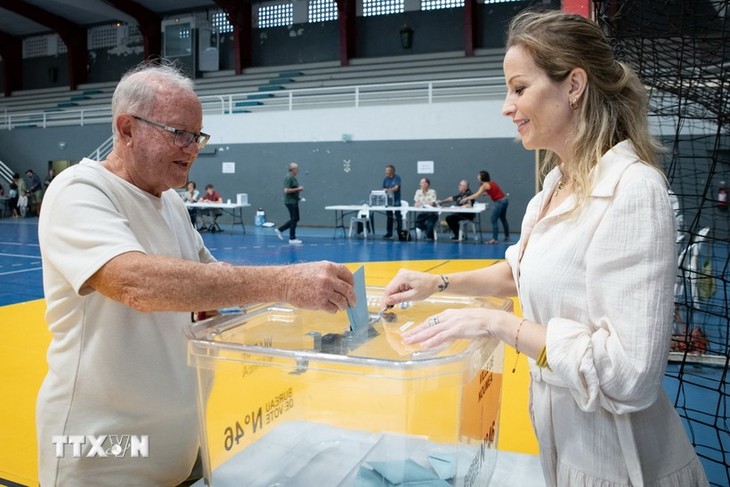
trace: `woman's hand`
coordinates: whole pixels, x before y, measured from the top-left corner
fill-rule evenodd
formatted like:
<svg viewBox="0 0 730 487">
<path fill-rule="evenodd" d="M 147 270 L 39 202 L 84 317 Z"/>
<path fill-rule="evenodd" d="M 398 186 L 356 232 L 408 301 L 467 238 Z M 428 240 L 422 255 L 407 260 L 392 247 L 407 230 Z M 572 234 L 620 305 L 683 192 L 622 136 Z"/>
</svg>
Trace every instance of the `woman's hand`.
<svg viewBox="0 0 730 487">
<path fill-rule="evenodd" d="M 420 343 L 422 347 L 428 349 L 437 347 L 449 341 L 461 338 L 472 339 L 482 337 L 500 337 L 500 331 L 510 319 L 514 319 L 513 314 L 505 311 L 483 308 L 465 308 L 461 309 L 448 309 L 430 317 L 423 323 L 402 333 L 403 343 L 410 344 Z"/>
<path fill-rule="evenodd" d="M 438 285 L 442 282 L 440 277 L 437 275 L 403 269 L 402 268 L 386 287 L 384 292 L 383 303 L 384 306 L 391 306 L 406 301 L 422 300 L 428 297 L 438 290 Z"/>
</svg>

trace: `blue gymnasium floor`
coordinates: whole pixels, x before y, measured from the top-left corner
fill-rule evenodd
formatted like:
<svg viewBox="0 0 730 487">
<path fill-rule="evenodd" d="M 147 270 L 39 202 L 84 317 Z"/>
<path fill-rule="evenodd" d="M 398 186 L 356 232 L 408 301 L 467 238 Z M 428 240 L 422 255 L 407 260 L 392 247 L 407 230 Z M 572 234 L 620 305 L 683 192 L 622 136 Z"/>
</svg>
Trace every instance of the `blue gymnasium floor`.
<svg viewBox="0 0 730 487">
<path fill-rule="evenodd" d="M 313 228 L 299 227 L 297 237 L 303 241 L 302 245 L 292 246 L 276 237 L 273 229 L 247 225 L 245 235 L 240 227 L 222 224 L 223 233 L 202 233 L 206 244 L 217 259 L 235 264 L 284 264 L 324 260 L 346 263 L 354 262 L 465 259 L 503 259 L 507 244 L 486 245 L 473 242 L 454 242 L 444 233 L 439 241 L 402 242 L 382 239 L 382 230 L 373 238 L 343 238 L 341 232 L 333 239 L 333 228 Z M 15 219 L 5 218 L 0 221 L 0 306 L 43 298 L 41 263 L 37 232 L 37 218 Z"/>
<path fill-rule="evenodd" d="M 452 242 L 447 235 L 437 242 L 403 242 L 382 239 L 380 231 L 371 239 L 333 237 L 333 228 L 300 228 L 297 233 L 304 245 L 293 246 L 277 238 L 272 229 L 246 225 L 246 234 L 238 227 L 223 225 L 223 233 L 204 233 L 203 237 L 207 246 L 218 259 L 236 264 L 283 264 L 327 259 L 342 263 L 388 261 L 392 262 L 421 260 L 476 259 L 503 259 L 507 244 L 487 245 L 470 242 Z M 730 479 L 724 458 L 730 442 L 727 433 L 725 408 L 728 395 L 725 376 L 727 370 L 720 367 L 670 364 L 663 384 L 672 401 L 678 399 L 682 414 L 694 418 L 691 424 L 686 423 L 688 432 L 701 457 L 711 484 L 721 486 L 730 485 Z M 0 306 L 26 302 L 43 298 L 41 262 L 37 233 L 37 218 L 17 220 L 5 218 L 0 221 Z M 710 318 L 698 314 L 692 321 L 702 323 L 711 336 L 713 327 L 722 331 L 725 319 L 717 315 Z M 728 291 L 721 282 L 712 307 L 722 307 L 722 298 Z M 716 244 L 715 257 L 720 263 L 726 260 L 726 244 L 720 250 Z M 512 466 L 503 473 L 504 477 L 515 480 Z M 526 467 L 518 467 L 526 470 L 538 468 L 533 460 L 529 460 Z M 683 375 L 683 386 L 678 388 L 677 375 Z M 722 344 L 728 337 L 717 336 L 713 338 Z M 539 482 L 539 474 L 535 470 L 531 475 Z M 394 266 L 393 275 L 399 268 Z"/>
</svg>

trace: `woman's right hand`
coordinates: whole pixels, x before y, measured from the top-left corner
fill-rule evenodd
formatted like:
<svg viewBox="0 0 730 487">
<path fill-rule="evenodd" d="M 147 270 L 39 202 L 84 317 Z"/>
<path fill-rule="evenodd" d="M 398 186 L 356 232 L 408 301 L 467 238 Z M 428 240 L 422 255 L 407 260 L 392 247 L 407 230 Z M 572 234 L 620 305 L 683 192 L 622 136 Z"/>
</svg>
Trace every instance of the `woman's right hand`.
<svg viewBox="0 0 730 487">
<path fill-rule="evenodd" d="M 405 301 L 411 301 L 422 300 L 428 297 L 438 290 L 438 285 L 442 282 L 440 276 L 427 273 L 401 269 L 398 273 L 385 288 L 382 305 L 387 306 L 392 306 Z"/>
</svg>

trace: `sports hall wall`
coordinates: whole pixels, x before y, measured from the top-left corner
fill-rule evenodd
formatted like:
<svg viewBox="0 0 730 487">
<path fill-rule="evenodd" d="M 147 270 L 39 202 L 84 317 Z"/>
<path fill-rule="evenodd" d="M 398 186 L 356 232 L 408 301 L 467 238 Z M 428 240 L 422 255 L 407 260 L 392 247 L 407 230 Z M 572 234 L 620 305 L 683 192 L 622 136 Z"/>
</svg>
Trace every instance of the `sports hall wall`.
<svg viewBox="0 0 730 487">
<path fill-rule="evenodd" d="M 477 172 L 487 169 L 494 180 L 510 193 L 509 219 L 514 233 L 518 233 L 521 215 L 534 192 L 534 153 L 523 149 L 520 143 L 514 141 L 515 129 L 510 120 L 500 115 L 501 100 L 464 103 L 442 103 L 425 106 L 397 106 L 209 116 L 204 117 L 204 129 L 213 136 L 190 172 L 201 190 L 208 183 L 213 183 L 225 198 L 235 200 L 237 193 L 248 193 L 251 205 L 265 209 L 269 221 L 285 221 L 287 214 L 283 202 L 282 184 L 288 162 L 295 161 L 300 164 L 299 182 L 305 186 L 301 225 L 328 226 L 333 224 L 334 214 L 324 210 L 325 205 L 359 203 L 367 200 L 370 190 L 381 188 L 385 164 L 395 165 L 403 183 L 402 198 L 412 202 L 420 177 L 429 177 L 440 198 L 454 194 L 460 179 L 467 179 L 474 190 L 477 186 Z M 19 173 L 31 168 L 45 176 L 50 160 L 78 160 L 94 151 L 112 133 L 108 124 L 93 124 L 82 127 L 21 128 L 0 132 L 0 159 Z M 418 161 L 433 161 L 434 174 L 418 174 Z M 223 173 L 223 162 L 235 162 L 235 173 Z M 254 221 L 252 210 L 245 213 L 248 223 Z M 351 136 L 351 140 L 343 143 L 343 135 Z"/>
<path fill-rule="evenodd" d="M 230 115 L 219 121 L 206 115 L 205 129 L 214 136 L 190 174 L 201 188 L 208 182 L 213 183 L 226 199 L 244 191 L 254 206 L 264 208 L 272 222 L 286 218 L 280 189 L 287 162 L 296 161 L 301 164 L 300 181 L 306 188 L 302 225 L 330 225 L 334 217 L 323 209 L 326 204 L 356 203 L 366 200 L 370 189 L 381 187 L 384 165 L 393 163 L 403 180 L 403 199 L 411 201 L 421 176 L 416 169 L 418 161 L 434 161 L 434 174 L 426 174 L 441 198 L 454 193 L 459 179 L 467 179 L 475 189 L 477 171 L 486 169 L 510 195 L 510 217 L 513 232 L 518 231 L 519 218 L 534 190 L 534 156 L 512 140 L 516 130 L 499 114 L 501 103 L 493 102 L 488 107 L 478 104 L 415 108 L 407 107 L 364 110 L 312 111 L 266 116 L 258 114 Z M 464 50 L 463 8 L 422 11 L 406 7 L 406 13 L 356 18 L 355 58 L 380 57 Z M 25 128 L 0 132 L 0 159 L 19 173 L 31 168 L 43 176 L 50 160 L 81 160 L 111 135 L 109 125 L 87 125 L 83 127 Z M 253 30 L 253 66 L 291 65 L 339 59 L 338 22 L 332 21 Z M 130 37 L 117 46 L 89 51 L 89 83 L 115 81 L 142 58 L 141 39 Z M 514 13 L 532 3 L 560 3 L 535 1 L 476 5 L 475 48 L 501 47 L 506 23 Z M 68 77 L 66 53 L 23 60 L 23 88 L 30 89 L 66 86 Z M 222 34 L 219 40 L 221 70 L 233 69 L 232 34 Z M 413 47 L 403 49 L 399 31 L 404 24 L 413 29 Z M 222 174 L 222 162 L 236 162 L 235 174 Z M 179 13 L 212 17 L 214 10 Z M 310 129 L 310 134 L 298 132 L 303 126 Z M 352 136 L 351 142 L 342 142 L 343 136 Z M 294 2 L 295 9 L 304 3 Z"/>
</svg>

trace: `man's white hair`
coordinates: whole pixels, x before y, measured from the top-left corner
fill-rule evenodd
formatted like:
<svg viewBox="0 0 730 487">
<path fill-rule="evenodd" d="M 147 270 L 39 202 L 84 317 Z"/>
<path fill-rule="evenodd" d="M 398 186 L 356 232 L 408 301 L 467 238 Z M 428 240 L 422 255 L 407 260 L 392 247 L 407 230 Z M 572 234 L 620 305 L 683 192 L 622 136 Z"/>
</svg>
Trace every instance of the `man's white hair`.
<svg viewBox="0 0 730 487">
<path fill-rule="evenodd" d="M 189 91 L 193 92 L 194 88 L 193 80 L 186 76 L 181 70 L 179 64 L 164 59 L 153 62 L 147 61 L 139 64 L 124 74 L 117 86 L 113 95 L 111 104 L 113 124 L 112 128 L 115 141 L 117 136 L 115 122 L 118 116 L 125 114 L 132 114 L 145 117 L 149 114 L 156 95 L 163 88 L 177 87 L 182 91 Z"/>
</svg>

